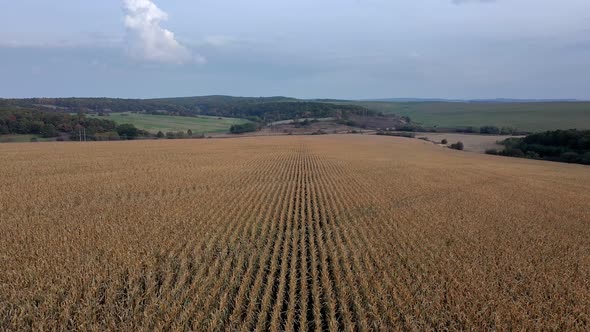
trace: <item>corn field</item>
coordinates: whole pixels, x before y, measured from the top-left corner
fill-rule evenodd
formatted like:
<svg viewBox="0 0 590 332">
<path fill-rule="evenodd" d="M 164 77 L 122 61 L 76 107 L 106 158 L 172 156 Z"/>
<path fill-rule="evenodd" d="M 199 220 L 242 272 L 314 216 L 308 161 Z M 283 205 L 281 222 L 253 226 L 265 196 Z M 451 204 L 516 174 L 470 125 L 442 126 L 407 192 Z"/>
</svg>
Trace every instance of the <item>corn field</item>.
<svg viewBox="0 0 590 332">
<path fill-rule="evenodd" d="M 519 330 L 590 330 L 590 167 L 507 158 L 447 150 L 422 141 L 402 138 L 348 135 L 308 137 L 272 137 L 214 140 L 150 141 L 99 143 L 49 143 L 0 145 L 0 330 L 259 331 Z"/>
</svg>

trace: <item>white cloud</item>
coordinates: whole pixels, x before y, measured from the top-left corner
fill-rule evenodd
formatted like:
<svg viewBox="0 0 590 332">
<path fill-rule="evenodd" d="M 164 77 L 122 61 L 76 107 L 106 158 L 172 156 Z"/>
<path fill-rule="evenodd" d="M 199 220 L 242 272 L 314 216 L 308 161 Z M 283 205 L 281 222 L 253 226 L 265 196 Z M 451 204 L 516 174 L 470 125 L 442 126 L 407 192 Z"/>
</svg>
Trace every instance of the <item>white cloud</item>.
<svg viewBox="0 0 590 332">
<path fill-rule="evenodd" d="M 126 12 L 125 23 L 129 33 L 130 51 L 132 56 L 149 61 L 177 64 L 181 64 L 193 62 L 202 63 L 206 61 L 201 55 L 193 55 L 190 50 L 178 42 L 173 32 L 166 29 L 161 26 L 161 22 L 168 19 L 168 15 L 150 0 L 123 0 Z"/>
<path fill-rule="evenodd" d="M 234 38 L 229 36 L 219 35 L 214 35 L 210 36 L 205 37 L 205 44 L 218 47 L 226 46 L 230 44 L 235 42 L 237 40 Z"/>
<path fill-rule="evenodd" d="M 496 0 L 453 0 L 453 3 L 457 4 L 474 3 L 486 3 L 493 2 Z"/>
</svg>

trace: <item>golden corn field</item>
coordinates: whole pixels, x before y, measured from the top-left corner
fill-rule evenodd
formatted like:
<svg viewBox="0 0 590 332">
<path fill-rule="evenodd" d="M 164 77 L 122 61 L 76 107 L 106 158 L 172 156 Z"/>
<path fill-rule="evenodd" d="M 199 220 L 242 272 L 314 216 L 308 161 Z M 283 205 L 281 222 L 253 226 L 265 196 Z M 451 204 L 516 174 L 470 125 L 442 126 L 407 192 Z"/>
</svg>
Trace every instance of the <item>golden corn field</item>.
<svg viewBox="0 0 590 332">
<path fill-rule="evenodd" d="M 215 140 L 185 140 L 96 143 L 49 143 L 0 145 L 0 330 L 259 331 L 520 330 L 590 330 L 590 167 L 498 157 L 447 150 L 418 140 L 374 136 L 350 135 L 346 136 L 271 137 Z"/>
</svg>

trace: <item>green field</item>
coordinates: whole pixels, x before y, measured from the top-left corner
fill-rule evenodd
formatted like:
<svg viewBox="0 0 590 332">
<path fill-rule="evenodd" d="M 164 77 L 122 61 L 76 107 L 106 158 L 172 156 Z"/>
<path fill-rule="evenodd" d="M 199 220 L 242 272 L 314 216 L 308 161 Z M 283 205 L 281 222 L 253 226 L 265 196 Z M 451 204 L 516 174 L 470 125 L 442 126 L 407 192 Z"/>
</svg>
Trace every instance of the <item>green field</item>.
<svg viewBox="0 0 590 332">
<path fill-rule="evenodd" d="M 470 126 L 477 127 L 489 125 L 501 127 L 510 127 L 531 132 L 560 129 L 590 129 L 590 102 L 550 102 L 528 103 L 489 103 L 445 102 L 354 102 L 373 110 L 401 115 L 408 116 L 415 122 L 428 126 L 435 126 L 447 128 L 466 127 Z"/>
<path fill-rule="evenodd" d="M 193 134 L 203 133 L 228 132 L 230 127 L 235 124 L 242 124 L 248 122 L 247 120 L 234 118 L 225 118 L 204 116 L 192 117 L 177 116 L 144 114 L 138 113 L 110 113 L 110 115 L 101 118 L 113 120 L 118 124 L 126 123 L 135 125 L 138 129 L 146 130 L 153 133 L 160 131 L 164 133 L 169 132 L 174 132 L 192 130 Z"/>
<path fill-rule="evenodd" d="M 12 135 L 0 135 L 0 143 L 14 143 L 31 142 L 31 138 L 36 138 L 38 142 L 48 141 L 52 141 L 56 139 L 51 139 L 43 138 L 38 135 L 34 135 L 30 134 L 31 135 L 10 134 Z"/>
</svg>

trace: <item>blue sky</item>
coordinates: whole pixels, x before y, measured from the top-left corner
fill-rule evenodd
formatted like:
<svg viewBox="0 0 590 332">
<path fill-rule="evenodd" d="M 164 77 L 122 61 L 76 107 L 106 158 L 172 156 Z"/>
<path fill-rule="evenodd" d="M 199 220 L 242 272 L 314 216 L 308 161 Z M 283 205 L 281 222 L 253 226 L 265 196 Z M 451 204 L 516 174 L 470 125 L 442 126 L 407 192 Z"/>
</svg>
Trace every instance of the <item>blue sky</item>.
<svg viewBox="0 0 590 332">
<path fill-rule="evenodd" d="M 586 0 L 411 0 L 130 0 L 75 1 L 18 0 L 3 3 L 0 14 L 0 97 L 61 97 L 74 96 L 157 97 L 220 94 L 251 96 L 283 95 L 306 98 L 440 97 L 445 98 L 571 98 L 590 99 L 590 1 Z"/>
</svg>

